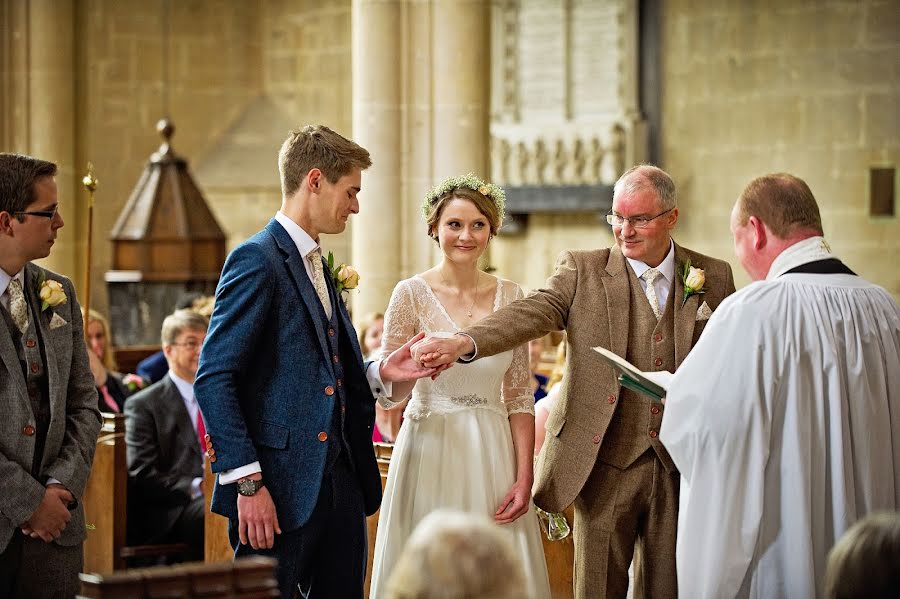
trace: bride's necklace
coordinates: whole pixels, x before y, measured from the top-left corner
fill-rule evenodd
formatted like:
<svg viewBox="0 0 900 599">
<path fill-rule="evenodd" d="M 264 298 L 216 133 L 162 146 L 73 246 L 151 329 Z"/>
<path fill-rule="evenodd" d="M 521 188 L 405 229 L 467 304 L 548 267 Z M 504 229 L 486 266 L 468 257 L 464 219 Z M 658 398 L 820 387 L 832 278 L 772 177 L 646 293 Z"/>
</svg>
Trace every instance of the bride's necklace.
<svg viewBox="0 0 900 599">
<path fill-rule="evenodd" d="M 467 309 L 463 303 L 464 309 L 467 317 L 471 319 L 473 317 L 473 313 L 474 307 L 477 301 L 478 295 L 478 289 L 480 278 L 480 271 L 476 271 L 476 275 L 473 293 L 472 296 L 472 300 Z M 448 281 L 444 278 L 442 272 L 442 282 L 445 286 L 449 286 Z M 460 297 L 462 294 L 460 291 Z"/>
</svg>

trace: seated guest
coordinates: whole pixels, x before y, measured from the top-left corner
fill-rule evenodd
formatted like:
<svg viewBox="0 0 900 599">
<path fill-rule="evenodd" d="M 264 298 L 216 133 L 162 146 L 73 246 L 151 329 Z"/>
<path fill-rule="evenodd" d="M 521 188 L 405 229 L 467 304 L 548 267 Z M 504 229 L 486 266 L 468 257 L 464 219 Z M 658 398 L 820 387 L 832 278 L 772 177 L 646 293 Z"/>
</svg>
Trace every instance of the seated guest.
<svg viewBox="0 0 900 599">
<path fill-rule="evenodd" d="M 413 532 L 398 559 L 388 583 L 387 599 L 467 599 L 471 598 L 518 599 L 526 596 L 523 568 L 505 530 L 484 516 L 449 510 L 437 510 L 424 517 Z"/>
<path fill-rule="evenodd" d="M 134 374 L 123 375 L 117 371 L 117 366 L 111 347 L 112 337 L 107 319 L 98 312 L 92 309 L 88 312 L 90 317 L 85 319 L 87 332 L 90 365 L 98 392 L 99 408 L 102 412 L 121 413 L 123 408 L 126 398 L 145 386 L 144 379 Z"/>
<path fill-rule="evenodd" d="M 846 532 L 830 551 L 827 562 L 825 580 L 825 598 L 830 599 L 885 599 L 896 596 L 900 582 L 900 515 L 896 512 L 880 512 L 871 515 L 857 522 Z"/>
<path fill-rule="evenodd" d="M 358 332 L 361 351 L 366 360 L 380 349 L 384 324 L 384 315 L 376 312 L 367 315 L 360 324 Z M 376 402 L 375 407 L 376 412 L 375 425 L 373 431 L 373 442 L 394 443 L 402 423 L 403 409 L 387 410 Z"/>
<path fill-rule="evenodd" d="M 131 397 L 125 405 L 127 461 L 129 475 L 128 520 L 127 530 L 130 544 L 187 543 L 190 548 L 189 559 L 203 560 L 203 537 L 204 501 L 202 487 L 205 426 L 192 390 L 201 347 L 206 335 L 209 320 L 192 310 L 180 310 L 165 318 L 162 327 L 162 343 L 169 370 L 163 379 Z"/>
<path fill-rule="evenodd" d="M 548 390 L 548 377 L 538 372 L 541 361 L 541 357 L 545 348 L 545 337 L 529 341 L 529 359 L 532 376 L 532 389 L 534 393 L 535 403 L 546 397 Z"/>
<path fill-rule="evenodd" d="M 136 368 L 136 373 L 149 383 L 154 383 L 162 379 L 168 370 L 168 365 L 164 353 L 159 351 L 140 361 Z M 205 306 L 206 300 L 202 293 L 194 292 L 189 292 L 182 295 L 175 306 L 175 310 L 188 309 L 194 309 L 195 302 L 202 302 Z M 203 315 L 209 318 L 211 311 L 211 301 L 209 311 Z"/>
</svg>

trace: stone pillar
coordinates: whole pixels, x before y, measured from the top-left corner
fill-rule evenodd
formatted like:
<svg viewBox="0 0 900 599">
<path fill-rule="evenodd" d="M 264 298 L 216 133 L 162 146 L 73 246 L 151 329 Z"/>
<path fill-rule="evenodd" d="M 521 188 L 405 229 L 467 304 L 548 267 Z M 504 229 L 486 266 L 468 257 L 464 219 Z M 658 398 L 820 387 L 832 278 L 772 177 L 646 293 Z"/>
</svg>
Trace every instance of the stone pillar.
<svg viewBox="0 0 900 599">
<path fill-rule="evenodd" d="M 434 97 L 433 125 L 434 139 L 433 169 L 436 181 L 448 176 L 472 172 L 484 179 L 489 178 L 490 52 L 490 3 L 483 0 L 434 0 L 432 39 L 434 60 L 432 70 Z"/>
<path fill-rule="evenodd" d="M 33 0 L 29 3 L 27 44 L 29 49 L 29 100 L 27 112 L 29 135 L 28 154 L 58 163 L 59 171 L 56 180 L 58 187 L 61 214 L 66 222 L 49 257 L 41 261 L 42 265 L 67 276 L 73 280 L 81 297 L 84 293 L 84 270 L 85 228 L 83 222 L 86 202 L 80 182 L 81 176 L 75 163 L 75 25 L 74 0 Z"/>
<path fill-rule="evenodd" d="M 432 72 L 433 104 L 433 166 L 434 184 L 446 177 L 472 172 L 484 180 L 490 180 L 490 34 L 491 25 L 490 3 L 483 0 L 434 0 L 432 39 L 433 67 Z M 481 267 L 490 263 L 490 245 L 481 260 Z"/>
<path fill-rule="evenodd" d="M 359 291 L 351 296 L 354 316 L 358 319 L 370 312 L 382 312 L 386 309 L 393 287 L 401 277 L 402 231 L 400 215 L 402 210 L 402 69 L 400 26 L 403 10 L 403 0 L 352 0 L 352 39 L 353 139 L 370 151 L 374 165 L 363 174 L 360 198 L 360 213 L 352 218 L 352 263 L 361 274 Z"/>
</svg>

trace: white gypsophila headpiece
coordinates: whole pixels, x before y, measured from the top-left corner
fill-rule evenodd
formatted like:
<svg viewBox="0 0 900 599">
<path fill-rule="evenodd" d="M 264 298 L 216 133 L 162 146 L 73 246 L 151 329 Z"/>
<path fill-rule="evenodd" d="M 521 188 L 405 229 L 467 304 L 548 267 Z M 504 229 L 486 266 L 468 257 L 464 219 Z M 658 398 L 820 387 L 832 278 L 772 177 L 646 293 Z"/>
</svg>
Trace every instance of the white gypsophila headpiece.
<svg viewBox="0 0 900 599">
<path fill-rule="evenodd" d="M 481 180 L 472 173 L 465 174 L 467 175 L 448 177 L 430 190 L 423 200 L 422 207 L 423 217 L 427 223 L 432 206 L 439 198 L 456 189 L 467 188 L 479 192 L 493 202 L 497 209 L 499 218 L 498 228 L 502 224 L 505 214 L 505 194 L 501 187 Z"/>
</svg>

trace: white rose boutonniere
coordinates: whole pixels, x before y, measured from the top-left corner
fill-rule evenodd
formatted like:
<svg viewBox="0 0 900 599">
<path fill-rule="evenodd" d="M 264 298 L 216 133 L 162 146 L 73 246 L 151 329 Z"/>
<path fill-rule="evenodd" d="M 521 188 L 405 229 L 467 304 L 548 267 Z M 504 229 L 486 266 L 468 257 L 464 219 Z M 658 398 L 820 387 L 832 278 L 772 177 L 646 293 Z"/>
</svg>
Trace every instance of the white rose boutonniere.
<svg viewBox="0 0 900 599">
<path fill-rule="evenodd" d="M 327 258 L 327 264 L 331 273 L 332 278 L 338 293 L 358 288 L 360 276 L 357 270 L 348 264 L 340 264 L 335 267 L 333 253 L 329 252 Z"/>
<path fill-rule="evenodd" d="M 688 298 L 693 295 L 697 295 L 705 293 L 704 285 L 705 283 L 705 274 L 704 270 L 692 266 L 689 259 L 682 265 L 681 276 L 684 289 L 682 306 L 684 306 Z"/>
<path fill-rule="evenodd" d="M 41 309 L 42 312 L 51 307 L 54 307 L 67 302 L 67 297 L 60 282 L 52 279 L 46 280 L 42 277 L 37 280 L 38 294 L 42 302 Z"/>
</svg>

